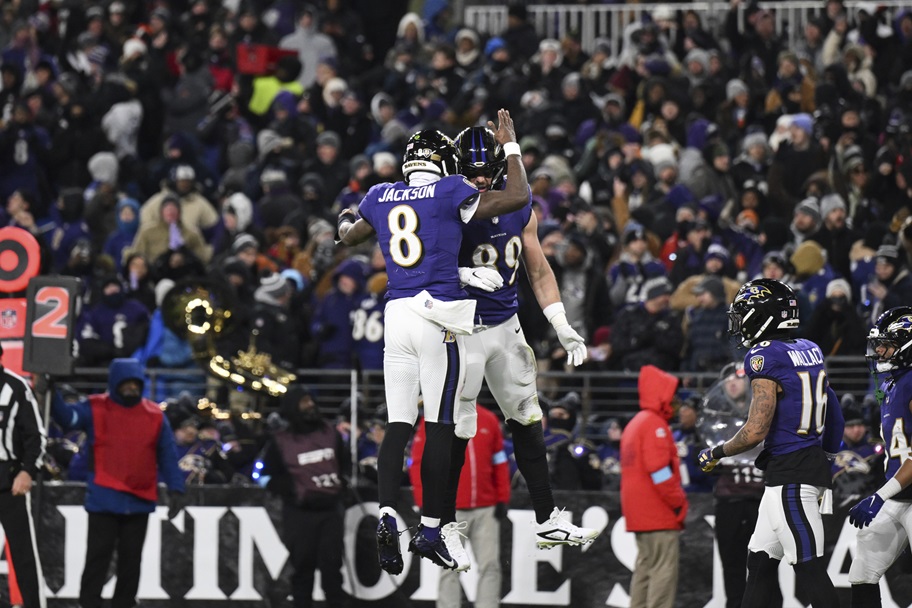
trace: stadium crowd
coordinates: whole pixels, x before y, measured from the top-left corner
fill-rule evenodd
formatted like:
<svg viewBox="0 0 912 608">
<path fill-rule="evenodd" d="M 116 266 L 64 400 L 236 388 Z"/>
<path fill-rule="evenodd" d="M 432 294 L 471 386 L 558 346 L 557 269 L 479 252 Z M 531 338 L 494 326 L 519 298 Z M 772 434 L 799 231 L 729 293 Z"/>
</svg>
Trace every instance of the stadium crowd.
<svg viewBox="0 0 912 608">
<path fill-rule="evenodd" d="M 646 361 L 671 372 L 715 372 L 738 356 L 727 334 L 725 308 L 742 281 L 761 275 L 786 281 L 800 296 L 803 335 L 819 343 L 825 355 L 863 355 L 865 331 L 881 311 L 911 300 L 912 153 L 908 111 L 912 106 L 912 11 L 893 13 L 866 2 L 849 9 L 834 0 L 805 25 L 798 45 L 788 49 L 768 10 L 734 0 L 718 30 L 710 30 L 697 13 L 662 5 L 627 28 L 619 57 L 603 39 L 585 51 L 573 32 L 561 40 L 541 39 L 523 3 L 510 4 L 508 29 L 490 37 L 463 26 L 446 0 L 428 0 L 409 13 L 405 1 L 328 0 L 314 4 L 277 0 L 117 0 L 105 2 L 14 0 L 0 8 L 0 197 L 6 204 L 0 222 L 35 234 L 42 248 L 42 271 L 82 277 L 87 290 L 77 332 L 80 364 L 103 368 L 114 358 L 135 355 L 149 368 L 195 368 L 191 346 L 166 325 L 160 306 L 173 284 L 187 280 L 217 282 L 231 297 L 236 331 L 218 345 L 224 353 L 244 349 L 248 335 L 284 369 L 381 369 L 384 272 L 378 250 L 334 246 L 332 218 L 343 208 L 354 208 L 371 185 L 400 178 L 400 159 L 406 137 L 422 128 L 436 128 L 451 136 L 508 108 L 515 118 L 543 248 L 556 274 L 570 324 L 590 343 L 589 370 L 638 370 Z M 543 369 L 563 369 L 564 354 L 521 272 L 521 323 Z M 610 422 L 605 436 L 619 435 L 619 422 Z"/>
</svg>

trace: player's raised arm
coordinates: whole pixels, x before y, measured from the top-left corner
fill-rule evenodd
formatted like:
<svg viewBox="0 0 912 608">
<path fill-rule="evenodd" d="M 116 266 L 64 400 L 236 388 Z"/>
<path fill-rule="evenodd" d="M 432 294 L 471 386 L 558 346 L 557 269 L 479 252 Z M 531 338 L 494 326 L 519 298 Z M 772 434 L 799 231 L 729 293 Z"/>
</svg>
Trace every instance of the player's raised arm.
<svg viewBox="0 0 912 608">
<path fill-rule="evenodd" d="M 349 209 L 344 209 L 339 215 L 337 221 L 337 231 L 335 241 L 337 244 L 341 243 L 349 246 L 353 246 L 362 243 L 375 234 L 373 227 L 363 219 L 356 218 L 354 212 Z"/>
<path fill-rule="evenodd" d="M 521 160 L 521 151 L 516 139 L 513 122 L 508 111 L 501 109 L 498 113 L 498 124 L 495 131 L 495 140 L 503 147 L 507 163 L 507 177 L 505 189 L 498 191 L 487 191 L 480 194 L 478 207 L 474 215 L 475 219 L 484 219 L 498 216 L 521 209 L 529 200 L 529 187 L 526 172 Z M 494 130 L 494 124 L 489 121 L 488 126 Z"/>
</svg>

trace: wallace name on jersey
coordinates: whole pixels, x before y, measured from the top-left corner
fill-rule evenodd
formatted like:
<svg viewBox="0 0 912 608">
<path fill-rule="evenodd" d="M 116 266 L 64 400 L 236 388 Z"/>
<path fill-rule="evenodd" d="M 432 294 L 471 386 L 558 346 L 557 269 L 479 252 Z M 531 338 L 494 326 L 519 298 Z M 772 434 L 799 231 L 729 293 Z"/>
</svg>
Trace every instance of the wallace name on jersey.
<svg viewBox="0 0 912 608">
<path fill-rule="evenodd" d="M 805 350 L 787 351 L 787 354 L 795 367 L 804 367 L 822 365 L 824 364 L 822 353 L 818 349 L 814 348 L 815 349 Z"/>
</svg>

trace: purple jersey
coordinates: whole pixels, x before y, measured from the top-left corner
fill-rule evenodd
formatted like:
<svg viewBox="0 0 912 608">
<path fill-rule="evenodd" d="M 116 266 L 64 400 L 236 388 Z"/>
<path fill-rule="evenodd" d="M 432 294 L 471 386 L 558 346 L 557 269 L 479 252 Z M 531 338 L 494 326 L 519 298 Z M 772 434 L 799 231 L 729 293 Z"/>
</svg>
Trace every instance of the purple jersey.
<svg viewBox="0 0 912 608">
<path fill-rule="evenodd" d="M 522 249 L 522 231 L 528 223 L 532 212 L 530 204 L 520 210 L 490 219 L 474 220 L 468 223 L 463 231 L 463 241 L 459 256 L 459 267 L 492 266 L 496 268 L 504 280 L 504 287 L 494 292 L 488 292 L 472 287 L 465 288 L 470 297 L 476 300 L 476 323 L 486 325 L 497 325 L 512 317 L 518 311 L 517 285 Z"/>
<path fill-rule="evenodd" d="M 411 187 L 402 182 L 378 184 L 371 188 L 360 204 L 360 216 L 375 229 L 385 261 L 388 277 L 388 299 L 410 298 L 426 289 L 432 297 L 447 301 L 465 299 L 468 295 L 459 287 L 457 257 L 461 245 L 464 222 L 470 219 L 479 196 L 478 189 L 461 176 L 447 176 L 433 183 Z"/>
<path fill-rule="evenodd" d="M 904 461 L 910 458 L 910 445 L 912 445 L 912 411 L 910 411 L 910 401 L 912 401 L 912 373 L 907 369 L 893 371 L 892 377 L 882 386 L 885 396 L 881 411 L 882 430 L 887 449 L 886 478 L 890 479 L 894 476 Z M 912 499 L 912 485 L 902 491 L 894 498 L 906 500 Z"/>
<path fill-rule="evenodd" d="M 377 294 L 371 294 L 364 297 L 350 315 L 352 326 L 352 337 L 354 341 L 354 347 L 362 370 L 383 370 L 384 332 L 384 308 L 385 304 L 383 298 Z"/>
<path fill-rule="evenodd" d="M 775 415 L 765 442 L 765 449 L 775 456 L 786 454 L 814 445 L 819 445 L 823 434 L 826 408 L 828 383 L 824 368 L 822 350 L 814 343 L 804 338 L 792 341 L 764 341 L 751 348 L 745 356 L 744 368 L 750 379 L 763 378 L 773 380 L 781 387 Z"/>
</svg>

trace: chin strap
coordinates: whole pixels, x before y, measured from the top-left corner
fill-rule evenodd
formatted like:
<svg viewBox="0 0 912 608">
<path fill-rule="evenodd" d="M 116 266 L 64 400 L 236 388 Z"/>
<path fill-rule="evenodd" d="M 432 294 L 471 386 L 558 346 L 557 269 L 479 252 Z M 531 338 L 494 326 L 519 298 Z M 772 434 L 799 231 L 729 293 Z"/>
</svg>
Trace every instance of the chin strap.
<svg viewBox="0 0 912 608">
<path fill-rule="evenodd" d="M 874 396 L 877 402 L 879 407 L 882 407 L 885 397 L 885 393 L 882 388 L 882 384 L 879 377 L 879 374 L 875 367 L 871 369 L 871 374 L 873 378 L 875 387 Z"/>
</svg>

